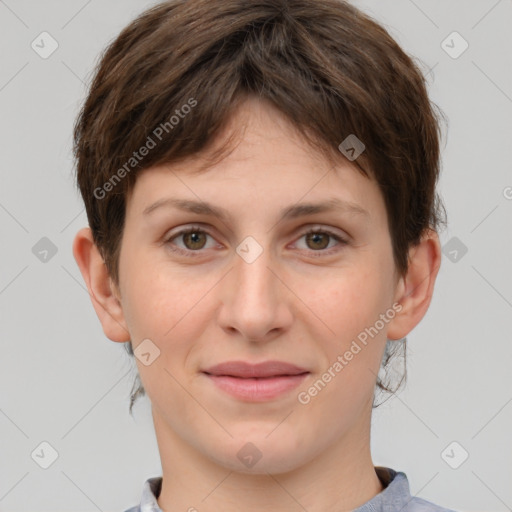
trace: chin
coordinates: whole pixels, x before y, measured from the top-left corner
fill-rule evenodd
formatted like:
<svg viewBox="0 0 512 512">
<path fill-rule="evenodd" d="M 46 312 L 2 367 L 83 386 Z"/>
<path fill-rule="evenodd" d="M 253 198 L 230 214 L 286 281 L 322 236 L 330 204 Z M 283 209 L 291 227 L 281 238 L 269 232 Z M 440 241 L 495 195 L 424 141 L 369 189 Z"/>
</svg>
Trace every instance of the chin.
<svg viewBox="0 0 512 512">
<path fill-rule="evenodd" d="M 283 435 L 284 431 L 280 435 L 273 433 L 268 437 L 268 428 L 264 433 L 241 436 L 237 436 L 229 440 L 228 445 L 224 445 L 222 452 L 218 452 L 219 444 L 214 445 L 209 455 L 217 464 L 235 472 L 256 475 L 260 475 L 284 473 L 292 471 L 306 463 L 307 455 L 300 452 L 298 447 L 300 443 L 291 435 Z"/>
</svg>

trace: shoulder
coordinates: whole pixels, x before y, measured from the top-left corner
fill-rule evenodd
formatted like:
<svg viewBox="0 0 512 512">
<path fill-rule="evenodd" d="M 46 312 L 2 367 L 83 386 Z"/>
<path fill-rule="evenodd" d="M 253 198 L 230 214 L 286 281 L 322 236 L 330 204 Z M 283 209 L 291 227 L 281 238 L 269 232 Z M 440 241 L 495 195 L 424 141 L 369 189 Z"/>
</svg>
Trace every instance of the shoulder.
<svg viewBox="0 0 512 512">
<path fill-rule="evenodd" d="M 457 512 L 450 509 L 444 508 L 421 498 L 413 497 L 404 511 L 411 512 Z"/>
<path fill-rule="evenodd" d="M 369 512 L 399 510 L 403 512 L 454 512 L 456 511 L 444 508 L 422 498 L 411 495 L 407 477 L 404 472 L 398 471 L 385 467 L 376 467 L 375 470 L 384 487 L 383 491 L 357 510 L 356 512 Z"/>
</svg>

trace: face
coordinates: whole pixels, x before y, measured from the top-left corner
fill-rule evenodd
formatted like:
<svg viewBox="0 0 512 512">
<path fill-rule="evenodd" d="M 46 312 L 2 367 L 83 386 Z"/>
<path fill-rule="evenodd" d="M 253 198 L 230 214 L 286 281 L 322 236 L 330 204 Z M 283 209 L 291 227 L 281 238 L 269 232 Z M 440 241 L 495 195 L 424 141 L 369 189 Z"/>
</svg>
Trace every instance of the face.
<svg viewBox="0 0 512 512">
<path fill-rule="evenodd" d="M 205 162 L 198 157 L 179 164 L 150 168 L 141 173 L 128 200 L 119 264 L 119 290 L 123 314 L 135 351 L 144 339 L 145 364 L 136 358 L 142 382 L 152 404 L 157 433 L 227 468 L 254 473 L 290 471 L 312 460 L 326 449 L 342 447 L 345 440 L 362 436 L 369 424 L 375 383 L 386 340 L 388 323 L 395 313 L 393 307 L 397 283 L 384 201 L 376 183 L 359 173 L 342 155 L 336 168 L 304 143 L 284 118 L 268 104 L 250 100 L 235 115 L 232 126 L 246 126 L 238 145 L 224 160 L 197 175 L 191 172 Z M 193 202 L 208 203 L 215 213 L 196 207 L 188 210 Z M 244 456 L 263 454 L 254 468 Z M 328 208 L 297 208 L 305 204 L 328 204 Z"/>
</svg>

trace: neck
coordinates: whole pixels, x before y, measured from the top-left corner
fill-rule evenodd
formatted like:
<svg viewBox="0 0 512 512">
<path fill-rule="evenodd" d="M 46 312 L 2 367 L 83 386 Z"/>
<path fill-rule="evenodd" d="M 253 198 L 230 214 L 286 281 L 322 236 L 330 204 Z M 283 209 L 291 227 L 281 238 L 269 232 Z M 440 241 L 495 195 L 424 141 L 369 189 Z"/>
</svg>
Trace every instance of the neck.
<svg viewBox="0 0 512 512">
<path fill-rule="evenodd" d="M 355 428 L 327 450 L 297 469 L 284 473 L 249 474 L 236 472 L 219 465 L 186 443 L 170 430 L 160 416 L 152 411 L 162 464 L 163 478 L 161 491 L 157 501 L 163 512 L 188 511 L 212 512 L 216 511 L 231 512 L 243 510 L 249 512 L 265 509 L 294 512 L 300 509 L 310 512 L 353 510 L 371 499 L 384 489 L 375 471 L 370 455 L 369 422 L 366 429 Z"/>
</svg>

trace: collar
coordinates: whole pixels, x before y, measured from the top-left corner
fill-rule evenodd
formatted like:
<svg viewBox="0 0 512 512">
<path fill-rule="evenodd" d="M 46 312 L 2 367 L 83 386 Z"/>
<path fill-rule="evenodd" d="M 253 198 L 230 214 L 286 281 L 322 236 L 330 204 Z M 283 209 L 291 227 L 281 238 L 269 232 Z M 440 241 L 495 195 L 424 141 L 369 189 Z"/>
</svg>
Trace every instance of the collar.
<svg viewBox="0 0 512 512">
<path fill-rule="evenodd" d="M 412 499 L 410 493 L 409 484 L 405 473 L 396 471 L 390 468 L 376 466 L 375 470 L 384 488 L 382 491 L 367 502 L 352 512 L 395 512 L 401 510 L 407 510 L 406 506 Z"/>
</svg>

